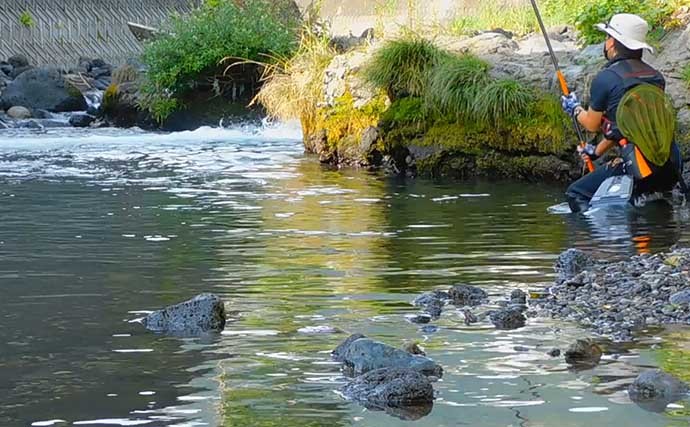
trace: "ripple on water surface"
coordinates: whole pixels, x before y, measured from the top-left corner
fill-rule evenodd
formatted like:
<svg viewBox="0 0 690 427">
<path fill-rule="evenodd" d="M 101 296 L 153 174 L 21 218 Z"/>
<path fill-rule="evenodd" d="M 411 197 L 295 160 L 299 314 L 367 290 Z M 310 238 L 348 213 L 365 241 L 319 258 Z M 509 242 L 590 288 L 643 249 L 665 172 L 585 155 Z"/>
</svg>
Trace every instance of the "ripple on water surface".
<svg viewBox="0 0 690 427">
<path fill-rule="evenodd" d="M 405 317 L 418 312 L 409 303 L 421 292 L 462 282 L 486 287 L 494 303 L 516 287 L 526 290 L 540 286 L 554 277 L 551 265 L 559 250 L 572 245 L 591 248 L 609 258 L 639 250 L 640 236 L 649 236 L 647 250 L 656 250 L 685 239 L 680 212 L 593 219 L 549 214 L 546 209 L 561 200 L 561 189 L 542 185 L 472 182 L 451 184 L 390 180 L 361 171 L 330 171 L 304 155 L 299 133 L 292 127 L 211 129 L 171 134 L 115 130 L 54 130 L 44 133 L 0 134 L 0 272 L 3 357 L 0 363 L 0 425 L 164 425 L 399 426 L 411 424 L 384 412 L 371 411 L 344 400 L 335 392 L 345 381 L 329 352 L 351 332 L 360 332 L 395 346 L 414 339 L 446 370 L 443 380 L 434 384 L 438 396 L 432 411 L 412 424 L 421 426 L 492 425 L 634 425 L 657 426 L 688 421 L 683 401 L 658 414 L 642 410 L 628 400 L 624 390 L 643 367 L 659 365 L 683 372 L 683 349 L 663 349 L 662 358 L 648 349 L 654 340 L 629 347 L 609 347 L 613 355 L 592 371 L 574 371 L 546 353 L 553 347 L 563 348 L 583 332 L 569 325 L 538 318 L 519 331 L 497 331 L 485 320 L 465 327 L 462 311 L 449 306 L 431 329 L 408 322 Z M 227 303 L 229 321 L 223 334 L 194 339 L 161 336 L 144 332 L 140 319 L 152 310 L 210 291 L 220 294 Z"/>
</svg>

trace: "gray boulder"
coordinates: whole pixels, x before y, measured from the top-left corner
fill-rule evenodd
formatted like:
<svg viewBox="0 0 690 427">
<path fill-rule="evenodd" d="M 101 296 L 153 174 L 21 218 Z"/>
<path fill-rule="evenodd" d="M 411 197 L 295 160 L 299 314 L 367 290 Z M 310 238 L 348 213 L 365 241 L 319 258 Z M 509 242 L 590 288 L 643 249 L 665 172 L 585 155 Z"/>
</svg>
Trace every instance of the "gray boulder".
<svg viewBox="0 0 690 427">
<path fill-rule="evenodd" d="M 25 55 L 17 54 L 19 55 L 10 56 L 12 57 L 8 58 L 7 62 L 12 68 L 16 68 L 25 67 L 30 65 L 28 60 Z"/>
<path fill-rule="evenodd" d="M 468 285 L 460 284 L 452 287 L 449 291 L 449 296 L 453 304 L 460 306 L 474 306 L 479 305 L 486 300 L 487 300 L 488 296 L 486 292 L 480 288 Z"/>
<path fill-rule="evenodd" d="M 437 319 L 441 314 L 446 301 L 449 297 L 448 293 L 443 291 L 435 290 L 430 292 L 426 292 L 419 296 L 413 301 L 413 305 L 423 308 L 425 312 L 429 314 L 432 318 Z"/>
<path fill-rule="evenodd" d="M 219 296 L 212 294 L 200 294 L 192 299 L 151 313 L 143 321 L 147 329 L 155 332 L 186 336 L 195 336 L 210 332 L 221 332 L 226 324 L 226 317 L 224 304 Z"/>
<path fill-rule="evenodd" d="M 669 301 L 670 303 L 675 305 L 690 304 L 690 289 L 685 289 L 687 290 L 680 291 L 675 293 L 670 296 Z"/>
<path fill-rule="evenodd" d="M 599 362 L 603 353 L 601 347 L 591 339 L 587 338 L 588 339 L 579 339 L 568 347 L 565 353 L 565 362 L 571 365 L 592 366 L 596 366 Z"/>
<path fill-rule="evenodd" d="M 31 118 L 32 114 L 30 110 L 24 107 L 20 106 L 13 106 L 7 110 L 7 115 L 11 118 L 19 120 Z"/>
<path fill-rule="evenodd" d="M 76 113 L 71 115 L 69 121 L 70 125 L 74 127 L 78 127 L 82 128 L 89 127 L 92 122 L 96 119 L 94 116 L 84 113 Z"/>
<path fill-rule="evenodd" d="M 433 386 L 427 377 L 415 370 L 402 368 L 385 368 L 374 370 L 357 377 L 341 389 L 342 394 L 347 398 L 367 404 L 383 407 L 390 406 L 396 407 L 422 405 L 432 403 L 434 398 Z"/>
<path fill-rule="evenodd" d="M 360 334 L 355 334 L 347 339 L 331 353 L 335 361 L 342 362 L 345 372 L 353 376 L 357 376 L 373 370 L 384 368 L 401 368 L 412 369 L 429 376 L 441 377 L 443 373 L 442 367 L 426 357 L 415 355 L 380 342 L 367 338 Z"/>
<path fill-rule="evenodd" d="M 586 269 L 595 265 L 595 260 L 589 255 L 578 249 L 569 249 L 560 254 L 554 267 L 555 270 L 558 275 L 559 282 L 563 282 L 572 278 Z"/>
<path fill-rule="evenodd" d="M 688 385 L 676 378 L 660 370 L 650 370 L 640 374 L 628 388 L 628 392 L 631 399 L 635 402 L 652 403 L 656 401 L 660 403 L 657 405 L 646 405 L 647 408 L 656 412 L 662 411 L 668 404 L 681 399 L 689 390 Z"/>
<path fill-rule="evenodd" d="M 510 330 L 524 327 L 526 323 L 526 319 L 520 310 L 510 308 L 506 308 L 501 310 L 492 312 L 489 317 L 491 321 L 497 329 Z"/>
<path fill-rule="evenodd" d="M 38 68 L 24 72 L 7 86 L 0 97 L 0 109 L 6 109 L 15 105 L 21 105 L 32 110 L 37 109 L 43 109 L 53 112 L 78 111 L 86 110 L 87 106 L 85 99 L 78 90 L 67 83 L 59 71 L 49 68 Z"/>
</svg>

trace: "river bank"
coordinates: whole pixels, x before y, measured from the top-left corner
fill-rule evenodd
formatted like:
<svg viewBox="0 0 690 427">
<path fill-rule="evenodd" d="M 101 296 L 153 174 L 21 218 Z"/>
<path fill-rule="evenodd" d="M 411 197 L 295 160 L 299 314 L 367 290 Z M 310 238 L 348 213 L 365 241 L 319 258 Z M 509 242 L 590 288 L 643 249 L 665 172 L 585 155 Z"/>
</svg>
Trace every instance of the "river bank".
<svg viewBox="0 0 690 427">
<path fill-rule="evenodd" d="M 369 66 L 385 55 L 392 55 L 395 41 L 379 40 L 362 41 L 358 48 L 336 55 L 323 72 L 323 100 L 319 112 L 322 118 L 304 134 L 307 150 L 317 153 L 324 163 L 341 166 L 380 167 L 396 173 L 434 177 L 465 178 L 479 176 L 567 182 L 580 175 L 582 166 L 574 154 L 574 135 L 557 102 L 558 84 L 555 80 L 542 36 L 535 34 L 517 38 L 501 30 L 462 38 L 442 36 L 429 39 L 429 52 L 436 48 L 440 54 L 457 58 L 457 70 L 466 69 L 461 61 L 483 61 L 488 70 L 487 89 L 494 83 L 509 96 L 513 96 L 500 88 L 501 83 L 532 92 L 518 117 L 508 119 L 497 117 L 489 123 L 481 123 L 487 119 L 457 118 L 427 112 L 428 93 L 441 90 L 452 91 L 462 86 L 468 77 L 448 67 L 438 65 L 442 88 L 427 87 L 424 95 L 381 93 L 366 77 Z M 667 91 L 678 110 L 677 141 L 688 156 L 688 131 L 690 127 L 689 90 L 680 73 L 690 58 L 688 44 L 689 30 L 685 27 L 668 33 L 660 42 L 656 56 L 648 56 L 644 59 L 663 72 L 668 80 Z M 571 88 L 587 101 L 590 81 L 604 64 L 601 45 L 579 47 L 577 33 L 571 28 L 564 26 L 549 29 L 557 55 Z M 432 104 L 442 110 L 444 100 L 442 96 Z M 402 43 L 425 43 L 402 39 Z M 347 116 L 358 118 L 347 122 Z"/>
</svg>

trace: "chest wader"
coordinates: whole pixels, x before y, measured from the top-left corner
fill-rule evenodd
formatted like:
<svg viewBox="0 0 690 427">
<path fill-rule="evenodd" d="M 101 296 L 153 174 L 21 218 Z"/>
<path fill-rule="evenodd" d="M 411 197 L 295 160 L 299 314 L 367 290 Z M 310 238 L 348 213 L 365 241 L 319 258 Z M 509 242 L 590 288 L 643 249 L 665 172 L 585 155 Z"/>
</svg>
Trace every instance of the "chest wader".
<svg viewBox="0 0 690 427">
<path fill-rule="evenodd" d="M 618 141 L 626 172 L 638 181 L 648 178 L 665 166 L 670 159 L 676 124 L 676 114 L 670 99 L 663 91 L 664 84 L 663 77 L 655 70 L 640 60 L 623 60 L 609 68 L 622 78 L 625 93 L 618 105 L 615 120 L 615 126 L 623 138 Z M 681 170 L 673 164 L 674 170 Z"/>
</svg>

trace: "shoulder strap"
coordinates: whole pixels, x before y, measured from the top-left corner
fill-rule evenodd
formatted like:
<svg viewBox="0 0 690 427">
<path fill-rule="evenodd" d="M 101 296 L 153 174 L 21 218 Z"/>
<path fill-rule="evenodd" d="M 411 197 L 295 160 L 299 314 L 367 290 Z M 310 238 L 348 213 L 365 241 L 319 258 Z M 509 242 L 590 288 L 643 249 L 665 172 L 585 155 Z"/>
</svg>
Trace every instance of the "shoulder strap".
<svg viewBox="0 0 690 427">
<path fill-rule="evenodd" d="M 647 83 L 658 87 L 663 90 L 665 87 L 665 81 L 662 75 L 656 70 L 647 64 L 640 60 L 634 59 L 627 59 L 613 63 L 608 69 L 612 71 L 622 79 L 624 88 L 627 90 L 640 84 Z"/>
</svg>

